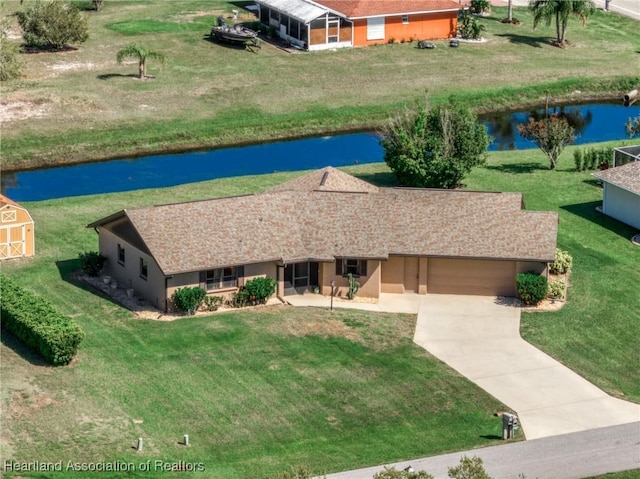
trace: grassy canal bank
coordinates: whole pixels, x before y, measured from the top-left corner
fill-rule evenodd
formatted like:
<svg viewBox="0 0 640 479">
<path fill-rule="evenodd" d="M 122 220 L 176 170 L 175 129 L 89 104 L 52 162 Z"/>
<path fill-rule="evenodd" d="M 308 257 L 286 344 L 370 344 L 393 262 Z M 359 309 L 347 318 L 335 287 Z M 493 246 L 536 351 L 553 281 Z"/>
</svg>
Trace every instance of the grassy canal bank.
<svg viewBox="0 0 640 479">
<path fill-rule="evenodd" d="M 553 29 L 542 26 L 533 31 L 531 14 L 525 9 L 515 9 L 515 16 L 524 22 L 517 27 L 497 21 L 507 15 L 505 8 L 494 7 L 492 15 L 479 21 L 486 26 L 485 43 L 449 48 L 446 42 L 436 42 L 435 50 L 424 51 L 409 43 L 321 52 L 289 52 L 265 42 L 257 53 L 211 43 L 206 36 L 217 15 L 229 15 L 236 6 L 221 0 L 213 0 L 205 6 L 198 0 L 165 1 L 105 2 L 102 12 L 89 12 L 90 39 L 69 52 L 24 54 L 26 65 L 22 79 L 4 83 L 1 106 L 3 167 L 5 171 L 174 151 L 202 149 L 253 142 L 379 127 L 395 111 L 428 95 L 432 102 L 458 101 L 480 111 L 512 109 L 546 102 L 617 98 L 640 83 L 640 65 L 636 60 L 640 46 L 640 32 L 635 21 L 612 13 L 595 12 L 584 29 L 577 20 L 569 23 L 569 48 L 560 49 L 549 44 Z M 167 57 L 166 67 L 149 62 L 150 81 L 136 80 L 136 63 L 116 64 L 116 51 L 133 42 L 155 49 Z M 18 0 L 5 2 L 4 13 L 8 15 L 21 8 Z M 250 20 L 250 14 L 243 11 L 239 20 Z"/>
</svg>

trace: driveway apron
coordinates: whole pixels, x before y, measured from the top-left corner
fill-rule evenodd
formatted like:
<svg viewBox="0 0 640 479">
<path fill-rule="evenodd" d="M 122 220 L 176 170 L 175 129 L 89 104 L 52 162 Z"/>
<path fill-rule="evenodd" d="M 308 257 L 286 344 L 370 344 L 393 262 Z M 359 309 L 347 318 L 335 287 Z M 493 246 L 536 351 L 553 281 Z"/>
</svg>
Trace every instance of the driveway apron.
<svg viewBox="0 0 640 479">
<path fill-rule="evenodd" d="M 419 345 L 488 392 L 517 413 L 527 438 L 533 439 L 640 421 L 640 405 L 613 398 L 565 366 L 520 338 L 520 310 L 513 300 L 491 297 L 448 295 L 427 295 L 421 297 L 414 340 Z"/>
</svg>

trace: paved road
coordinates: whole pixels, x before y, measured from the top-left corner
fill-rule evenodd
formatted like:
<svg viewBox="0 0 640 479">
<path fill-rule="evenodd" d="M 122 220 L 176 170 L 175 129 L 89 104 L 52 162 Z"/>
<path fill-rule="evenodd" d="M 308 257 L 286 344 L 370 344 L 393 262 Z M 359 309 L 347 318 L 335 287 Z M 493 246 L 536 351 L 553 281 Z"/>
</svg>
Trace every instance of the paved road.
<svg viewBox="0 0 640 479">
<path fill-rule="evenodd" d="M 493 479 L 517 479 L 520 474 L 524 474 L 527 479 L 580 479 L 608 473 L 640 468 L 640 422 L 514 443 L 507 443 L 503 445 L 402 462 L 393 465 L 399 470 L 411 466 L 415 471 L 424 470 L 433 475 L 435 479 L 448 479 L 448 467 L 457 465 L 463 456 L 471 457 L 477 456 L 482 458 L 487 472 Z M 369 468 L 327 475 L 325 479 L 371 479 L 376 472 L 383 470 L 383 466 Z"/>
<path fill-rule="evenodd" d="M 609 10 L 629 17 L 640 21 L 640 0 L 609 0 Z M 528 0 L 512 0 L 512 5 L 515 7 L 524 7 L 528 6 Z M 604 10 L 605 4 L 605 0 L 594 0 L 596 7 Z M 491 0 L 493 4 L 502 6 L 507 4 L 507 0 Z"/>
</svg>

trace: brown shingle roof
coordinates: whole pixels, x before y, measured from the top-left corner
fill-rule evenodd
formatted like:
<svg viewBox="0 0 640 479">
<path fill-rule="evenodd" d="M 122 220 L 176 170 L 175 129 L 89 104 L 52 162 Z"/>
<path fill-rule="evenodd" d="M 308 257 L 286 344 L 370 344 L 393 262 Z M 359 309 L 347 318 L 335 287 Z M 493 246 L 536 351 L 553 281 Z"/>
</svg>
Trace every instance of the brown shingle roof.
<svg viewBox="0 0 640 479">
<path fill-rule="evenodd" d="M 316 190 L 325 191 L 364 192 L 378 192 L 378 188 L 371 184 L 350 175 L 332 167 L 326 167 L 300 176 L 291 180 L 266 190 L 270 192 L 287 191 L 305 191 L 310 192 Z"/>
<path fill-rule="evenodd" d="M 361 181 L 332 169 L 325 169 L 308 174 L 260 194 L 128 210 L 123 212 L 142 239 L 164 273 L 168 274 L 277 260 L 288 262 L 310 259 L 329 261 L 336 257 L 386 258 L 390 254 L 543 261 L 552 261 L 556 252 L 557 213 L 522 211 L 522 195 L 515 193 L 473 192 L 452 190 L 381 188 L 365 192 Z M 335 186 L 355 185 L 355 192 L 314 189 L 327 170 L 336 180 Z M 88 225 L 110 228 L 118 216 L 113 215 Z"/>
<path fill-rule="evenodd" d="M 640 161 L 634 161 L 622 166 L 620 166 L 592 174 L 603 181 L 614 185 L 631 192 L 640 195 Z"/>
<path fill-rule="evenodd" d="M 463 6 L 451 0 L 316 0 L 317 3 L 342 14 L 349 18 L 358 18 L 391 15 L 398 15 L 414 13 L 421 13 L 433 11 L 458 10 Z"/>
</svg>

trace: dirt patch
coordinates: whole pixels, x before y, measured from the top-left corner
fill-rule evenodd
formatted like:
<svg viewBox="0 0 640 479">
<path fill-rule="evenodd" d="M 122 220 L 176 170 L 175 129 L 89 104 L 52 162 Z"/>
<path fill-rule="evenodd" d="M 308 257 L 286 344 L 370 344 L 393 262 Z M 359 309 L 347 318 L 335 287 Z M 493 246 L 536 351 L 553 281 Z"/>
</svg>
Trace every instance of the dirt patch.
<svg viewBox="0 0 640 479">
<path fill-rule="evenodd" d="M 16 100 L 14 101 L 4 101 L 0 102 L 0 123 L 4 123 L 19 120 L 42 117 L 46 116 L 50 110 L 50 106 L 45 103 L 37 103 L 29 101 Z"/>
<path fill-rule="evenodd" d="M 363 343 L 363 339 L 358 331 L 348 326 L 343 322 L 339 320 L 331 319 L 311 321 L 303 321 L 292 319 L 294 320 L 286 320 L 282 327 L 286 333 L 295 336 L 317 336 L 325 338 L 330 337 L 342 337 L 351 341 Z"/>
</svg>

